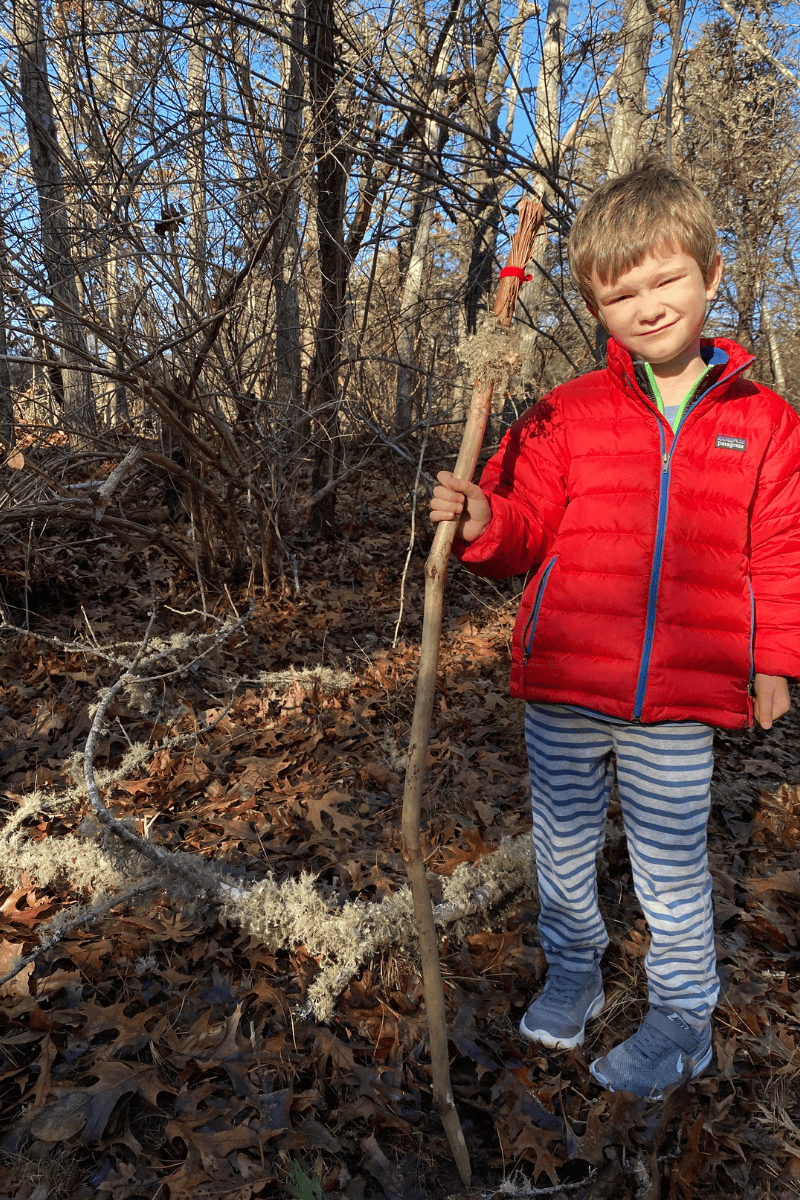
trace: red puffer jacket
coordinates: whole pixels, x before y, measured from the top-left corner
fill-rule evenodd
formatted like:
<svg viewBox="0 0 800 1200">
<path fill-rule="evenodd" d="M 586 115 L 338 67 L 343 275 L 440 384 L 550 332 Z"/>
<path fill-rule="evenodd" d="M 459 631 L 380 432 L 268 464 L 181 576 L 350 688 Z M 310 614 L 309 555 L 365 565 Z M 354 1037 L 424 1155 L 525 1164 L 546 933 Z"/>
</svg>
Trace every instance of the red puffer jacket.
<svg viewBox="0 0 800 1200">
<path fill-rule="evenodd" d="M 629 721 L 695 720 L 735 729 L 752 721 L 751 683 L 754 672 L 800 677 L 800 418 L 779 395 L 741 376 L 754 359 L 733 341 L 719 339 L 701 344 L 709 369 L 675 434 L 663 418 L 626 350 L 611 340 L 607 367 L 554 389 L 511 428 L 480 479 L 494 514 L 485 532 L 471 544 L 457 543 L 456 553 L 473 572 L 497 578 L 534 571 L 524 591 L 513 639 L 511 692 L 528 700 L 584 706 Z"/>
</svg>

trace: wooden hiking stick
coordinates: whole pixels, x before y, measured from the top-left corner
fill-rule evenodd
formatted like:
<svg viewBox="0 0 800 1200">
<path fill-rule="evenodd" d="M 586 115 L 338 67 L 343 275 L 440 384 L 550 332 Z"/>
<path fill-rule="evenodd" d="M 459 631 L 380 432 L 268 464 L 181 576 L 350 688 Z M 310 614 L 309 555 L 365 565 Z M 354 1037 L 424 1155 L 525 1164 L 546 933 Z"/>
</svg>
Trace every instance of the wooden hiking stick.
<svg viewBox="0 0 800 1200">
<path fill-rule="evenodd" d="M 437 937 L 421 846 L 420 810 L 436 682 L 446 574 L 458 519 L 439 523 L 425 568 L 425 599 L 418 683 L 412 723 L 402 812 L 402 853 L 410 883 L 420 947 L 431 1056 L 433 1094 L 462 1182 L 469 1187 L 471 1180 L 471 1164 L 450 1084 L 445 1006 Z M 540 202 L 525 197 L 519 204 L 518 225 L 498 290 L 494 310 L 501 328 L 510 328 L 526 264 L 530 257 L 534 238 L 545 217 Z M 479 370 L 479 380 L 475 385 L 454 474 L 457 478 L 472 479 L 491 407 L 494 384 L 490 361 Z"/>
</svg>

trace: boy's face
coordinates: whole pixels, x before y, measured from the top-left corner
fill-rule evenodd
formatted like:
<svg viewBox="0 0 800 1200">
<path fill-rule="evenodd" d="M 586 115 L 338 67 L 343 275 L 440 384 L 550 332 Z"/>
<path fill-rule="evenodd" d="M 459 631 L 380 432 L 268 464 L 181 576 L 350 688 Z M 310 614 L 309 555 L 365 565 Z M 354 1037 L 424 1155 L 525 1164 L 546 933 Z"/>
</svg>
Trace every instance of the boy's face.
<svg viewBox="0 0 800 1200">
<path fill-rule="evenodd" d="M 633 357 L 645 360 L 665 373 L 678 372 L 699 355 L 700 336 L 707 303 L 717 294 L 722 272 L 722 262 L 718 253 L 709 282 L 705 281 L 698 263 L 682 249 L 671 249 L 651 254 L 612 282 L 602 283 L 593 271 L 592 280 L 598 318 L 614 338 L 629 350 Z"/>
</svg>

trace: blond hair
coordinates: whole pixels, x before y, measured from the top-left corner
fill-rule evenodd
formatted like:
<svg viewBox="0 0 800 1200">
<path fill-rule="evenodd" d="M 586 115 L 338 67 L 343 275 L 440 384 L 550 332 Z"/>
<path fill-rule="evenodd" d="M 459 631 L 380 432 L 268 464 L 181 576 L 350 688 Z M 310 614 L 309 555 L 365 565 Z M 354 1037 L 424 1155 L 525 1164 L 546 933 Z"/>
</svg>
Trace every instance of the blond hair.
<svg viewBox="0 0 800 1200">
<path fill-rule="evenodd" d="M 717 232 L 710 203 L 697 186 L 668 165 L 657 154 L 649 153 L 626 174 L 606 181 L 596 189 L 580 208 L 571 228 L 568 246 L 570 270 L 583 298 L 593 312 L 597 306 L 591 282 L 594 272 L 604 285 L 613 282 L 652 253 L 681 249 L 697 262 L 706 282 L 710 280 L 717 254 Z"/>
</svg>

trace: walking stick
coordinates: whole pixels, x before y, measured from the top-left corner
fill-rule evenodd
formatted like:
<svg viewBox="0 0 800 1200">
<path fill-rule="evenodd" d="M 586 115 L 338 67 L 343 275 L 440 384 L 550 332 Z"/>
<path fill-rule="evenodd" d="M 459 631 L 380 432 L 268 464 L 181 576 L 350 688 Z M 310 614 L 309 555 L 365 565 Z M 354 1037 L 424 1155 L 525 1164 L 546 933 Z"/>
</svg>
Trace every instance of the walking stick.
<svg viewBox="0 0 800 1200">
<path fill-rule="evenodd" d="M 438 661 L 445 583 L 449 556 L 458 521 L 439 522 L 425 569 L 425 599 L 418 683 L 412 723 L 402 812 L 402 854 L 410 883 L 420 948 L 432 1067 L 433 1094 L 461 1179 L 466 1187 L 471 1183 L 471 1164 L 450 1084 L 445 1007 L 437 938 L 421 846 L 420 814 Z M 500 328 L 510 328 L 526 264 L 531 254 L 534 238 L 544 219 L 542 204 L 526 197 L 519 203 L 517 231 L 513 238 L 507 264 L 501 274 L 494 309 Z M 454 475 L 463 479 L 472 479 L 487 424 L 496 377 L 506 370 L 499 366 L 493 373 L 489 350 L 479 368 Z"/>
</svg>

